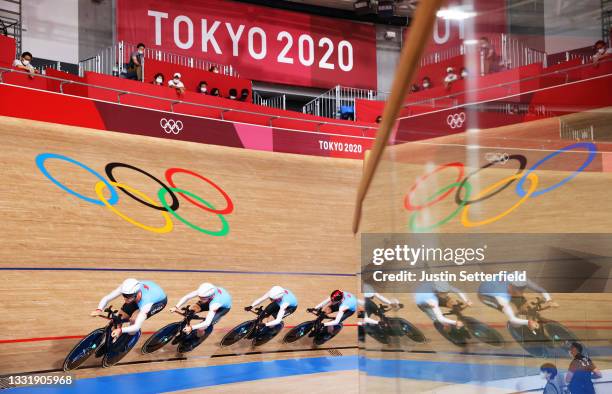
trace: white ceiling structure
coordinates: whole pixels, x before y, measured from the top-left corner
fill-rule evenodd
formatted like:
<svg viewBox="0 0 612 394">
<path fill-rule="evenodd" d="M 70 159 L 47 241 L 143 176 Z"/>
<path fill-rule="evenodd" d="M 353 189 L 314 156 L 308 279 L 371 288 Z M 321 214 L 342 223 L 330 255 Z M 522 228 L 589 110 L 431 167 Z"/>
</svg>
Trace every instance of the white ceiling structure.
<svg viewBox="0 0 612 394">
<path fill-rule="evenodd" d="M 355 2 L 355 0 L 286 0 L 291 2 L 323 7 L 346 10 L 354 10 L 353 5 Z M 412 13 L 418 2 L 418 0 L 396 0 L 395 14 L 399 16 L 410 16 Z"/>
</svg>

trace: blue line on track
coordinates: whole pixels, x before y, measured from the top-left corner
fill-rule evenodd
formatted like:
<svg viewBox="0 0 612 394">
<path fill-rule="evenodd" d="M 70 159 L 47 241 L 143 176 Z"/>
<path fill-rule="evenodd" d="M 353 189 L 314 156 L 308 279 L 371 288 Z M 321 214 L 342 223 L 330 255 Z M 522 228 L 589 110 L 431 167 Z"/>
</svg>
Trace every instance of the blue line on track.
<svg viewBox="0 0 612 394">
<path fill-rule="evenodd" d="M 116 268 L 72 267 L 0 267 L 0 271 L 92 271 L 115 272 L 153 272 L 176 273 L 211 273 L 234 274 L 265 275 L 285 275 L 308 276 L 317 276 L 352 277 L 356 274 L 346 273 L 303 272 L 266 271 L 252 271 L 197 269 L 174 269 L 152 268 Z"/>
<path fill-rule="evenodd" d="M 9 389 L 5 392 L 54 394 L 73 393 L 104 394 L 113 393 L 132 392 L 142 394 L 150 394 L 191 389 L 203 387 L 257 380 L 318 373 L 357 370 L 358 366 L 357 356 L 343 356 L 339 357 L 319 357 L 244 363 L 192 368 L 177 369 L 80 379 L 70 386 L 25 387 Z"/>
</svg>

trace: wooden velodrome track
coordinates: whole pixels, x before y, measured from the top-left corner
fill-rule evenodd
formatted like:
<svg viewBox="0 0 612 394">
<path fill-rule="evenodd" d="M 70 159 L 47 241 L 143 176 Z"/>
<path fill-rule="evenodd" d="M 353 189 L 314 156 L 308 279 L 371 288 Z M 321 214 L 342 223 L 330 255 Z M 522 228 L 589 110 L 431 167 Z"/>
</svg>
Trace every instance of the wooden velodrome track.
<svg viewBox="0 0 612 394">
<path fill-rule="evenodd" d="M 167 292 L 170 304 L 205 280 L 225 287 L 233 294 L 234 308 L 216 328 L 217 332 L 185 360 L 166 361 L 178 356 L 170 351 L 145 357 L 133 351 L 124 361 L 160 361 L 119 366 L 109 369 L 88 368 L 76 372 L 78 378 L 197 366 L 329 355 L 326 350 L 314 350 L 304 342 L 289 347 L 274 341 L 260 349 L 261 354 L 231 355 L 251 351 L 245 347 L 219 349 L 217 345 L 223 331 L 250 317 L 240 309 L 276 283 L 295 291 L 301 308 L 286 321 L 293 325 L 308 318 L 305 309 L 319 302 L 334 287 L 356 291 L 360 240 L 349 234 L 354 198 L 362 167 L 361 161 L 268 153 L 172 141 L 5 118 L 0 118 L 4 151 L 0 159 L 8 185 L 0 191 L 3 218 L 1 255 L 2 259 L 0 374 L 58 369 L 77 337 L 102 324 L 88 315 L 100 298 L 128 276 L 157 281 Z M 62 154 L 79 161 L 103 174 L 106 163 L 119 162 L 136 166 L 163 180 L 167 168 L 178 167 L 192 170 L 216 182 L 231 197 L 236 209 L 225 217 L 231 229 L 226 237 L 214 237 L 197 232 L 173 218 L 174 230 L 167 234 L 155 234 L 131 225 L 106 208 L 80 200 L 57 187 L 40 172 L 35 163 L 36 155 L 45 152 Z M 573 141 L 558 141 L 558 120 L 553 119 L 480 132 L 477 142 L 469 135 L 446 137 L 421 144 L 404 144 L 389 149 L 365 203 L 361 232 L 405 232 L 408 214 L 402 207 L 403 197 L 414 181 L 434 164 L 456 161 L 467 162 L 465 143 L 502 148 L 509 153 L 522 151 L 531 163 L 548 153 L 537 150 L 561 148 Z M 596 171 L 585 171 L 559 190 L 529 201 L 500 221 L 471 231 L 506 232 L 608 232 L 612 221 L 608 192 L 610 177 L 600 160 Z M 387 352 L 373 341 L 366 341 L 364 355 L 374 358 L 392 358 L 426 363 L 431 362 L 487 364 L 525 368 L 537 366 L 543 361 L 528 357 L 491 356 L 488 348 L 476 347 L 471 354 L 461 354 L 435 332 L 427 318 L 412 304 L 410 295 L 397 296 L 407 307 L 397 313 L 423 328 L 430 341 L 424 344 L 396 344 L 391 347 L 402 352 Z M 553 295 L 562 306 L 547 316 L 564 322 L 591 344 L 608 344 L 612 330 L 612 308 L 608 294 Z M 386 379 L 343 372 L 312 378 L 305 376 L 273 380 L 281 392 L 297 384 L 313 384 L 319 378 L 333 389 L 336 384 L 344 392 L 357 392 L 357 381 L 370 392 L 399 388 L 418 393 L 450 384 L 436 379 Z M 51 174 L 73 190 L 91 197 L 97 178 L 72 164 L 50 159 L 45 164 Z M 155 227 L 165 224 L 161 213 L 122 195 L 117 209 L 138 221 Z M 226 204 L 218 191 L 189 175 L 175 175 L 177 186 L 198 195 L 220 209 Z M 116 179 L 154 198 L 160 186 L 144 175 L 126 168 L 117 168 Z M 180 215 L 205 228 L 219 230 L 220 218 L 181 201 Z M 355 327 L 348 327 L 326 347 L 337 347 L 345 355 L 356 354 Z M 502 315 L 475 301 L 472 314 L 494 325 L 507 338 Z M 558 170 L 549 167 L 538 173 L 541 185 L 552 184 L 573 170 L 562 156 Z M 503 192 L 471 214 L 486 216 L 507 208 L 511 198 Z M 515 169 L 496 168 L 478 173 L 484 187 L 512 173 Z M 144 330 L 150 332 L 176 319 L 164 311 L 145 323 Z M 211 389 L 220 392 L 256 391 L 271 386 L 243 383 Z M 443 232 L 466 232 L 457 218 L 436 230 Z M 444 215 L 453 204 L 441 201 L 431 216 Z M 437 180 L 441 186 L 453 175 L 440 173 Z M 611 368 L 610 360 L 596 360 L 602 368 Z M 469 168 L 484 164 L 480 153 Z M 538 138 L 530 138 L 526 130 L 539 130 Z M 518 350 L 508 339 L 508 351 Z M 288 348 L 295 352 L 275 353 Z"/>
</svg>

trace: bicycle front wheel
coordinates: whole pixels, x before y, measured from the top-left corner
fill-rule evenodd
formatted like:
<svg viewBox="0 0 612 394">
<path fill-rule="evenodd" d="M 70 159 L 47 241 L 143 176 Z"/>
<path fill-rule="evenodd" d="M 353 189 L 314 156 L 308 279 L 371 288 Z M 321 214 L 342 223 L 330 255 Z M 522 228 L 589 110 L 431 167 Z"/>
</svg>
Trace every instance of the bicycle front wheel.
<svg viewBox="0 0 612 394">
<path fill-rule="evenodd" d="M 69 371 L 77 368 L 81 365 L 91 356 L 104 340 L 105 328 L 100 328 L 93 331 L 81 340 L 69 353 L 65 359 L 63 365 L 63 371 Z"/>
</svg>

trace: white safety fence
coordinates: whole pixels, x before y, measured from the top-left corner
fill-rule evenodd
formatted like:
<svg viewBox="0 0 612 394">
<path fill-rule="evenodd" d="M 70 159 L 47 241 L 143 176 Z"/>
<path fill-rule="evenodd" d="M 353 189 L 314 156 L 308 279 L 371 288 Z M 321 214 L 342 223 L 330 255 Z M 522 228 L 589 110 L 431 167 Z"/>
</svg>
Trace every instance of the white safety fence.
<svg viewBox="0 0 612 394">
<path fill-rule="evenodd" d="M 90 71 L 110 75 L 123 75 L 127 70 L 131 54 L 137 50 L 136 44 L 126 43 L 122 41 L 101 51 L 96 56 L 83 60 L 79 62 L 79 75 L 83 76 L 86 71 Z M 206 61 L 202 59 L 167 52 L 156 49 L 146 48 L 144 53 L 145 59 L 143 68 L 146 68 L 146 59 L 152 59 L 178 65 L 207 71 L 214 67 L 218 68 L 220 74 L 231 76 L 239 76 L 236 70 L 230 65 L 223 65 L 218 63 Z"/>
<path fill-rule="evenodd" d="M 272 108 L 276 108 L 286 110 L 286 96 L 285 94 L 268 98 L 264 98 L 259 94 L 255 91 L 253 91 L 253 103 L 255 104 Z"/>
</svg>

